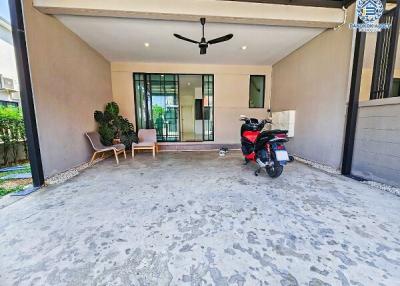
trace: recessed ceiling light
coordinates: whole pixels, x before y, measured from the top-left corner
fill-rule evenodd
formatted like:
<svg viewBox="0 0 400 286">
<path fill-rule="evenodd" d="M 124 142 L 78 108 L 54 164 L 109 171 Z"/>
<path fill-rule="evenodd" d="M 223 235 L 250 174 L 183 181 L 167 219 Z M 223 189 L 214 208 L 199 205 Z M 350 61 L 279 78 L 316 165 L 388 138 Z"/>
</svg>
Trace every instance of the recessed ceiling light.
<svg viewBox="0 0 400 286">
<path fill-rule="evenodd" d="M 186 84 L 189 86 L 192 84 L 189 82 Z"/>
<path fill-rule="evenodd" d="M 145 48 L 146 47 L 149 47 L 150 45 L 150 44 L 146 42 L 147 43 L 144 43 Z"/>
<path fill-rule="evenodd" d="M 247 48 L 247 46 L 242 46 L 241 48 L 242 50 L 246 50 Z"/>
</svg>

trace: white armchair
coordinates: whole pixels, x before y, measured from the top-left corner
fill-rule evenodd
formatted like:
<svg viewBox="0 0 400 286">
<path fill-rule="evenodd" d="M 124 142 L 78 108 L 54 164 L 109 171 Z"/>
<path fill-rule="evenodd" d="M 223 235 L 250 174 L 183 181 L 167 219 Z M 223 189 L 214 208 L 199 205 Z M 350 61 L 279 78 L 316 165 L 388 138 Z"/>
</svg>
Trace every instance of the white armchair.
<svg viewBox="0 0 400 286">
<path fill-rule="evenodd" d="M 154 158 L 157 151 L 158 152 L 157 138 L 155 129 L 140 129 L 138 132 L 138 136 L 139 142 L 137 143 L 133 143 L 132 146 L 132 158 L 134 158 L 135 150 L 152 150 L 153 156 Z"/>
</svg>

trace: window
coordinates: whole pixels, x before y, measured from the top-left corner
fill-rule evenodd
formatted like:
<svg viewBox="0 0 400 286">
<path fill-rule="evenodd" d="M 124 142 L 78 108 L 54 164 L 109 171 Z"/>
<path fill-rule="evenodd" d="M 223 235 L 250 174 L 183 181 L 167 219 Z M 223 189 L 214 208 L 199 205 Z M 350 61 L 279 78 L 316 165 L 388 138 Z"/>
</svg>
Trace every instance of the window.
<svg viewBox="0 0 400 286">
<path fill-rule="evenodd" d="M 249 108 L 264 108 L 265 87 L 265 76 L 263 75 L 251 75 L 250 78 L 250 82 L 249 103 Z"/>
</svg>

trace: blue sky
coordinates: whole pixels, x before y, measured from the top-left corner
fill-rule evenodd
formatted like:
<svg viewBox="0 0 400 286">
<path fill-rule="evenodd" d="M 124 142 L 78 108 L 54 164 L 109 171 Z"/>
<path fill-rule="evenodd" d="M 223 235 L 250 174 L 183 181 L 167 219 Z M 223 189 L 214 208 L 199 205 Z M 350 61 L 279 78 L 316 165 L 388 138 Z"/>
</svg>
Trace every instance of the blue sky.
<svg viewBox="0 0 400 286">
<path fill-rule="evenodd" d="M 0 0 L 0 17 L 4 18 L 5 19 L 9 22 L 10 22 L 9 10 L 8 5 L 8 0 Z"/>
</svg>

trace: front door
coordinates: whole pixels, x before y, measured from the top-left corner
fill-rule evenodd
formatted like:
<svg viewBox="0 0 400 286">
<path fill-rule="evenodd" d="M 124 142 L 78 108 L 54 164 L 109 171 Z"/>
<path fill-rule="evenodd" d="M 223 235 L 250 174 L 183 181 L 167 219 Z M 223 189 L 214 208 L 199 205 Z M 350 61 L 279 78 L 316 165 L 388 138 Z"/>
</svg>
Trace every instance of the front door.
<svg viewBox="0 0 400 286">
<path fill-rule="evenodd" d="M 181 137 L 182 141 L 203 141 L 203 106 L 202 79 L 202 75 L 180 75 L 179 78 L 180 109 L 181 113 Z"/>
</svg>

